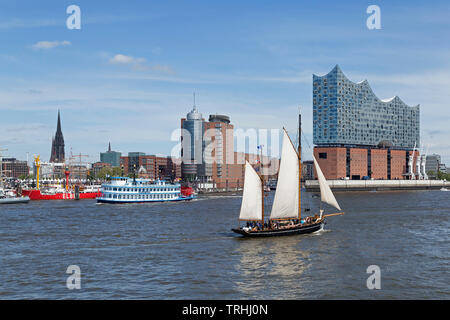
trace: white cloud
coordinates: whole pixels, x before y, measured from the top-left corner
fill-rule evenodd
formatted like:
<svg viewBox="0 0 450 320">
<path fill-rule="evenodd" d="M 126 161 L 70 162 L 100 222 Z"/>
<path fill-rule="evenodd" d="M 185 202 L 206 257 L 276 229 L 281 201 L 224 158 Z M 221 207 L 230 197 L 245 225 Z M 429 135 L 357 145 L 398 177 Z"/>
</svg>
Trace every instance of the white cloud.
<svg viewBox="0 0 450 320">
<path fill-rule="evenodd" d="M 115 64 L 123 64 L 127 65 L 134 64 L 140 64 L 145 62 L 146 60 L 143 58 L 136 58 L 132 56 L 129 56 L 121 54 L 116 54 L 114 57 L 109 60 L 110 63 Z"/>
<path fill-rule="evenodd" d="M 152 65 L 148 65 L 145 58 L 139 58 L 128 55 L 121 54 L 117 54 L 110 58 L 108 63 L 119 65 L 126 65 L 130 66 L 133 70 L 138 71 L 151 71 L 159 73 L 168 74 L 175 74 L 174 70 L 170 66 L 166 65 L 156 64 Z"/>
<path fill-rule="evenodd" d="M 71 45 L 71 42 L 66 40 L 62 41 L 40 41 L 36 43 L 32 46 L 35 49 L 49 49 L 54 48 L 60 46 L 67 46 Z"/>
</svg>

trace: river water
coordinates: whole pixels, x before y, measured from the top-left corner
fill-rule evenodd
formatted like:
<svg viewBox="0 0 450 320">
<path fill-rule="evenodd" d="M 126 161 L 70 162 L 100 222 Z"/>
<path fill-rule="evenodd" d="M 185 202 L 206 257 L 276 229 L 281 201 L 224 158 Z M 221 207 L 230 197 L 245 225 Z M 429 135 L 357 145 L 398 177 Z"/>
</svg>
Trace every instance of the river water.
<svg viewBox="0 0 450 320">
<path fill-rule="evenodd" d="M 237 225 L 241 199 L 239 194 L 201 196 L 192 202 L 116 205 L 96 204 L 94 200 L 68 201 L 33 201 L 25 205 L 0 205 L 0 299 L 307 299 L 450 299 L 450 192 L 434 191 L 414 191 L 410 192 L 352 192 L 335 194 L 346 215 L 328 218 L 324 230 L 314 234 L 260 239 L 244 239 L 229 230 Z M 80 269 L 81 289 L 69 290 L 66 285 L 68 265 L 77 265 Z M 367 268 L 372 265 L 379 266 L 381 289 L 368 290 L 367 280 L 374 273 L 367 273 Z M 311 193 L 303 193 L 303 206 L 316 211 L 319 202 Z M 266 209 L 269 213 L 272 194 L 268 196 Z"/>
</svg>

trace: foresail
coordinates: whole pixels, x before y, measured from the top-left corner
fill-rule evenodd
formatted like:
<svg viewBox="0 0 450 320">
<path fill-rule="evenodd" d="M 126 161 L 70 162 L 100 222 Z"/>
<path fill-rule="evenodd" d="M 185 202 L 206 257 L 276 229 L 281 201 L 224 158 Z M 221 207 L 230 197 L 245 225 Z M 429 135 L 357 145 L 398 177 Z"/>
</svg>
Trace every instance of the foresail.
<svg viewBox="0 0 450 320">
<path fill-rule="evenodd" d="M 299 189 L 299 161 L 297 153 L 285 130 L 284 132 L 281 158 L 279 170 L 277 186 L 270 218 L 273 219 L 294 218 L 298 217 Z"/>
<path fill-rule="evenodd" d="M 320 189 L 321 197 L 321 201 L 326 203 L 336 208 L 336 209 L 341 210 L 341 209 L 334 196 L 334 195 L 331 190 L 317 161 L 315 157 L 313 156 L 314 163 L 318 178 Z"/>
<path fill-rule="evenodd" d="M 261 179 L 251 165 L 246 160 L 245 170 L 245 174 L 244 187 L 241 207 L 239 219 L 242 220 L 262 220 L 262 184 Z"/>
</svg>

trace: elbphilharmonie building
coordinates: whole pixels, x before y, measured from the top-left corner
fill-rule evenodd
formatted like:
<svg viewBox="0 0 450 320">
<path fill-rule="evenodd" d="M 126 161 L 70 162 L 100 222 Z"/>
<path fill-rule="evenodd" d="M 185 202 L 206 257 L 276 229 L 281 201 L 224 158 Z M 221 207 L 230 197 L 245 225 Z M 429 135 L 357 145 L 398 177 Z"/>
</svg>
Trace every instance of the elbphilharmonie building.
<svg viewBox="0 0 450 320">
<path fill-rule="evenodd" d="M 314 153 L 327 179 L 413 179 L 423 176 L 415 164 L 421 159 L 418 150 L 420 143 L 420 105 L 408 106 L 398 96 L 388 99 L 381 99 L 376 96 L 366 80 L 357 83 L 348 79 L 337 64 L 329 73 L 323 76 L 313 75 L 313 141 L 315 145 Z"/>
<path fill-rule="evenodd" d="M 367 80 L 356 83 L 348 79 L 337 65 L 325 76 L 313 76 L 313 115 L 314 145 L 347 145 L 376 146 L 381 142 L 389 142 L 394 148 L 412 149 L 419 146 L 419 106 L 408 106 L 397 96 L 390 99 L 379 99 L 372 90 Z"/>
</svg>

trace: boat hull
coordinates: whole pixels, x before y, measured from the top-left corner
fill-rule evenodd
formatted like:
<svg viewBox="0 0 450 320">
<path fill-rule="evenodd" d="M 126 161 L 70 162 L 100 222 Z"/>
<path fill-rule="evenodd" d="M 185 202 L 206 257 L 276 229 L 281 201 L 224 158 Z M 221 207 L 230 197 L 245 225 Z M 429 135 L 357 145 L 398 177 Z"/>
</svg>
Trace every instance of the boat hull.
<svg viewBox="0 0 450 320">
<path fill-rule="evenodd" d="M 190 197 L 185 197 L 173 199 L 156 199 L 136 200 L 123 200 L 113 199 L 97 198 L 97 203 L 120 204 L 141 203 L 145 203 L 164 202 L 172 202 L 183 201 L 187 201 L 191 200 L 195 198 L 194 196 L 188 196 Z"/>
<path fill-rule="evenodd" d="M 4 198 L 0 199 L 0 204 L 13 204 L 24 203 L 28 203 L 30 200 L 30 198 L 26 196 L 27 197 L 20 197 L 8 198 Z"/>
<path fill-rule="evenodd" d="M 281 236 L 285 236 L 312 233 L 321 230 L 324 224 L 324 221 L 321 222 L 297 227 L 277 229 L 266 230 L 254 231 L 249 232 L 242 229 L 232 229 L 232 231 L 241 235 L 245 237 L 262 237 Z"/>
<path fill-rule="evenodd" d="M 76 193 L 70 192 L 50 194 L 42 194 L 40 190 L 23 190 L 22 193 L 24 196 L 28 196 L 31 200 L 74 200 L 76 199 L 75 194 Z M 95 199 L 99 196 L 101 195 L 100 191 L 98 192 L 80 192 L 79 195 L 79 199 Z"/>
</svg>

